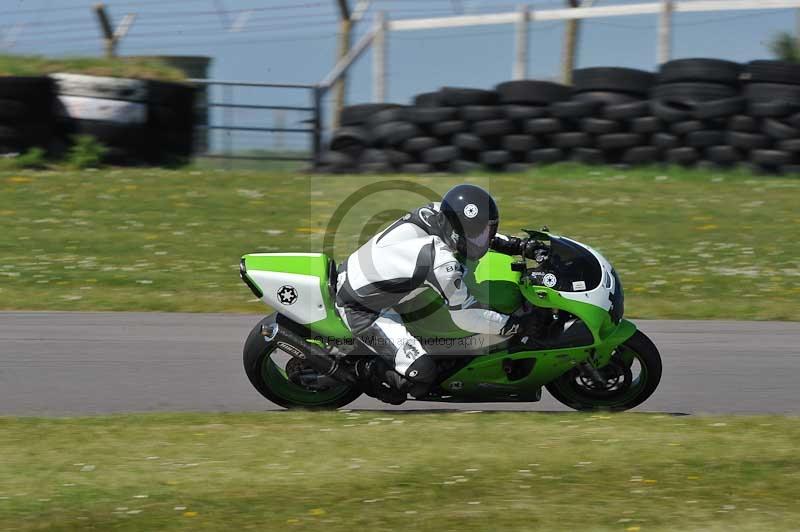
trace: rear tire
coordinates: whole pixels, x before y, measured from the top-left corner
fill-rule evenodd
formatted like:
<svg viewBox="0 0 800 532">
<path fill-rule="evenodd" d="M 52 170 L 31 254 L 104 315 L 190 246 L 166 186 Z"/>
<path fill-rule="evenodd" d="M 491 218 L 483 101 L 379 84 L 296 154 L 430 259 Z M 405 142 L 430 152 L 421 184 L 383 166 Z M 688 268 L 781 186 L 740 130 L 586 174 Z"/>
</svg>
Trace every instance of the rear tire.
<svg viewBox="0 0 800 532">
<path fill-rule="evenodd" d="M 272 402 L 285 408 L 292 409 L 296 408 L 320 410 L 340 408 L 350 403 L 361 395 L 361 390 L 344 384 L 338 387 L 323 392 L 310 390 L 288 380 L 272 357 L 277 348 L 276 344 L 266 342 L 261 334 L 261 326 L 275 323 L 278 313 L 273 313 L 260 321 L 251 331 L 245 343 L 243 353 L 244 368 L 249 380 L 259 393 Z"/>
<path fill-rule="evenodd" d="M 631 409 L 639 405 L 651 396 L 659 384 L 662 372 L 662 362 L 658 350 L 651 340 L 641 331 L 637 331 L 632 337 L 624 342 L 620 347 L 633 353 L 634 361 L 640 363 L 641 369 L 637 379 L 630 383 L 628 387 L 620 391 L 600 392 L 588 389 L 577 382 L 577 370 L 571 370 L 555 380 L 546 385 L 547 390 L 556 400 L 573 409 L 584 411 L 602 410 L 615 411 L 622 411 Z M 616 354 L 611 361 L 621 361 Z"/>
</svg>

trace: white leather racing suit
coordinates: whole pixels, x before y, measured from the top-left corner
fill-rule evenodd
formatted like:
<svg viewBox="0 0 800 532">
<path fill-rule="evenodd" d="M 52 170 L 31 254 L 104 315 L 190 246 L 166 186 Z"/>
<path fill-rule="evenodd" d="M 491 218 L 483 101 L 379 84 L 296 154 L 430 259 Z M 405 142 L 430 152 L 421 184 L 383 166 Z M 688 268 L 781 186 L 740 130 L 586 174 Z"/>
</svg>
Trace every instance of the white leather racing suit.
<svg viewBox="0 0 800 532">
<path fill-rule="evenodd" d="M 340 267 L 337 285 L 336 307 L 350 330 L 378 355 L 391 364 L 399 374 L 410 379 L 429 380 L 432 363 L 420 342 L 409 333 L 394 307 L 415 297 L 427 289 L 434 289 L 447 304 L 453 322 L 460 328 L 468 332 L 501 335 L 509 316 L 481 306 L 470 293 L 464 280 L 465 268 L 439 233 L 439 203 L 433 203 L 407 214 L 371 239 L 351 255 Z M 510 242 L 507 237 L 496 235 L 492 247 L 507 254 L 516 254 L 518 246 L 506 246 L 503 242 Z"/>
</svg>

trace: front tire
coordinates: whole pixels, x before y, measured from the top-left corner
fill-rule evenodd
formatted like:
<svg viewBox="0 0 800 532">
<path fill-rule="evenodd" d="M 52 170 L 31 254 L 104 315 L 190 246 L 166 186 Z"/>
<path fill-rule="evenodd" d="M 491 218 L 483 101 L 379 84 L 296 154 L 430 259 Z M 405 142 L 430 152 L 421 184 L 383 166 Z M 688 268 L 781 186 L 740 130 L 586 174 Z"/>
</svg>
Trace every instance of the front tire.
<svg viewBox="0 0 800 532">
<path fill-rule="evenodd" d="M 361 395 L 361 390 L 344 384 L 324 390 L 315 390 L 304 387 L 289 380 L 283 366 L 291 357 L 279 350 L 274 342 L 267 342 L 261 334 L 262 326 L 275 323 L 278 313 L 274 313 L 261 320 L 251 331 L 245 343 L 243 353 L 244 369 L 251 383 L 261 395 L 277 405 L 290 409 L 298 408 L 307 409 L 336 409 L 345 406 Z"/>
<path fill-rule="evenodd" d="M 570 370 L 555 380 L 546 385 L 548 392 L 557 400 L 568 407 L 582 411 L 606 410 L 611 411 L 624 411 L 634 408 L 649 398 L 658 386 L 662 372 L 662 362 L 658 350 L 651 340 L 641 331 L 637 331 L 634 335 L 619 346 L 613 356 L 608 366 L 598 369 L 610 376 L 616 374 L 613 386 L 607 389 L 599 389 L 597 385 L 584 379 L 577 369 Z M 630 359 L 630 364 L 623 361 Z"/>
</svg>

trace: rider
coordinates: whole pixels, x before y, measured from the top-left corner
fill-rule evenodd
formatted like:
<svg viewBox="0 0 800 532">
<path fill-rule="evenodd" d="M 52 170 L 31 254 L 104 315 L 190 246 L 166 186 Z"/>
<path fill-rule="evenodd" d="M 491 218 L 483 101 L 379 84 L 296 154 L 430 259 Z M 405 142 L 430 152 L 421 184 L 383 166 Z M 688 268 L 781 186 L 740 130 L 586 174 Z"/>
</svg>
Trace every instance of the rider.
<svg viewBox="0 0 800 532">
<path fill-rule="evenodd" d="M 416 397 L 423 397 L 436 379 L 437 367 L 418 340 L 409 333 L 393 307 L 414 297 L 429 288 L 435 289 L 448 306 L 451 318 L 458 327 L 468 332 L 509 336 L 524 331 L 535 335 L 540 318 L 521 309 L 509 315 L 499 313 L 479 304 L 470 294 L 464 281 L 466 260 L 478 260 L 491 249 L 509 255 L 531 256 L 532 244 L 528 240 L 496 234 L 500 215 L 495 202 L 488 192 L 476 185 L 460 184 L 447 192 L 440 203 L 432 203 L 408 213 L 375 236 L 355 252 L 341 265 L 337 283 L 336 305 L 338 312 L 354 335 L 378 356 L 360 360 L 355 367 L 359 377 L 373 385 L 368 394 L 396 404 L 403 402 L 408 393 Z"/>
</svg>

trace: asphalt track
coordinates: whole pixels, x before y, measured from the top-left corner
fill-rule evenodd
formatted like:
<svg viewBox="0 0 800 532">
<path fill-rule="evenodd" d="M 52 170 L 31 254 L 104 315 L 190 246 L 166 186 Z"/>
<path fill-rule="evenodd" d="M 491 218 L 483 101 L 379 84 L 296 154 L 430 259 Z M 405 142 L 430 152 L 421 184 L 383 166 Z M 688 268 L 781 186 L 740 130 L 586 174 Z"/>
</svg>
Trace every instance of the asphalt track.
<svg viewBox="0 0 800 532">
<path fill-rule="evenodd" d="M 253 390 L 242 369 L 241 350 L 244 339 L 260 316 L 192 314 L 126 313 L 0 313 L 0 415 L 60 415 L 163 411 L 258 411 L 278 409 Z M 800 323 L 711 321 L 640 321 L 636 323 L 652 338 L 661 351 L 664 367 L 662 382 L 655 394 L 637 410 L 679 413 L 800 413 Z M 377 409 L 440 409 L 553 411 L 566 410 L 545 393 L 540 403 L 449 404 L 413 402 L 395 408 L 368 398 L 359 398 L 350 408 Z"/>
</svg>

